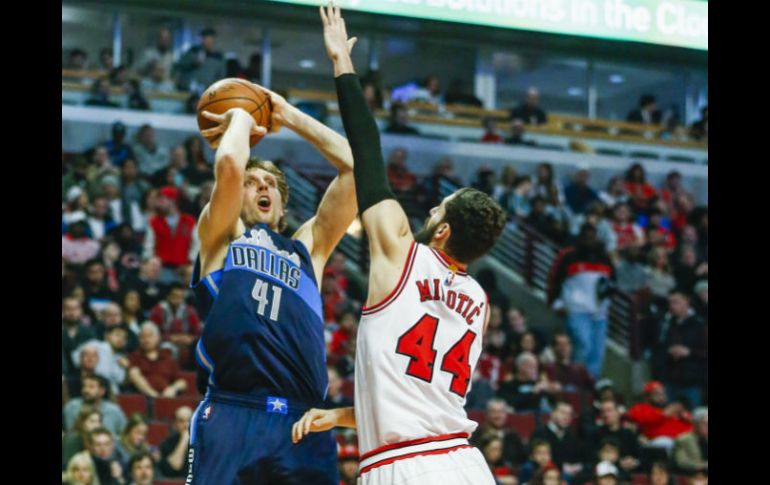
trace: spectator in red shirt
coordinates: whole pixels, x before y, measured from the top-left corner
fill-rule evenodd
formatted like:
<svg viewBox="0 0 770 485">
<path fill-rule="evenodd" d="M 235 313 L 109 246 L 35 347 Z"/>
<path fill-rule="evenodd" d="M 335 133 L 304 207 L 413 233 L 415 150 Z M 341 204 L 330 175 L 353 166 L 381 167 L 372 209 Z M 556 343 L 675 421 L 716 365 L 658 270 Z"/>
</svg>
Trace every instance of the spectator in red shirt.
<svg viewBox="0 0 770 485">
<path fill-rule="evenodd" d="M 129 382 L 139 391 L 147 396 L 154 398 L 159 397 L 175 397 L 186 389 L 186 381 L 181 377 L 177 362 L 173 359 L 169 350 L 160 348 L 160 332 L 157 326 L 151 322 L 145 322 L 141 327 L 139 338 L 140 344 L 140 349 L 130 354 L 128 358 L 130 365 L 128 376 Z"/>
<path fill-rule="evenodd" d="M 340 287 L 335 277 L 333 270 L 326 269 L 321 284 L 321 293 L 323 304 L 324 321 L 329 322 L 336 322 L 338 309 L 346 300 L 346 294 Z"/>
<path fill-rule="evenodd" d="M 667 175 L 666 180 L 663 186 L 660 190 L 660 198 L 667 204 L 669 208 L 673 208 L 676 198 L 681 195 L 688 194 L 682 185 L 682 177 L 680 172 L 673 170 Z"/>
<path fill-rule="evenodd" d="M 639 403 L 633 406 L 628 410 L 627 415 L 631 422 L 637 425 L 641 435 L 645 438 L 648 447 L 665 449 L 668 454 L 674 444 L 674 440 L 682 434 L 693 430 L 693 428 L 689 414 L 681 403 L 675 403 L 667 404 L 667 397 L 663 384 L 657 381 L 651 381 L 645 385 L 644 392 L 645 402 Z"/>
<path fill-rule="evenodd" d="M 553 339 L 553 349 L 555 356 L 555 363 L 544 365 L 544 370 L 550 380 L 561 383 L 563 390 L 568 392 L 579 391 L 588 391 L 592 389 L 595 381 L 582 364 L 574 362 L 572 358 L 572 343 L 570 337 L 565 333 L 556 333 Z"/>
<path fill-rule="evenodd" d="M 415 187 L 417 179 L 414 173 L 409 170 L 406 165 L 407 153 L 406 149 L 400 147 L 393 150 L 390 154 L 387 165 L 387 174 L 389 183 L 392 189 L 395 193 L 410 191 Z"/>
<path fill-rule="evenodd" d="M 501 135 L 497 133 L 496 128 L 496 121 L 492 117 L 488 117 L 483 120 L 483 124 L 485 132 L 481 139 L 481 142 L 488 143 L 503 143 L 503 139 Z"/>
<path fill-rule="evenodd" d="M 346 352 L 345 345 L 348 340 L 356 338 L 358 325 L 358 321 L 354 312 L 349 309 L 345 309 L 339 316 L 338 321 L 339 327 L 332 335 L 332 340 L 330 344 L 330 353 L 341 357 Z"/>
<path fill-rule="evenodd" d="M 632 213 L 628 204 L 624 203 L 618 203 L 613 210 L 613 215 L 612 228 L 616 236 L 616 247 L 618 251 L 622 250 L 629 246 L 640 247 L 645 244 L 644 232 L 640 226 L 632 221 Z"/>
<path fill-rule="evenodd" d="M 192 215 L 180 212 L 178 205 L 179 191 L 175 187 L 167 186 L 161 189 L 156 204 L 156 214 L 150 217 L 147 232 L 145 236 L 143 260 L 157 255 L 166 269 L 175 269 L 193 261 L 198 251 L 199 244 L 195 219 Z"/>
<path fill-rule="evenodd" d="M 149 318 L 159 326 L 163 341 L 168 341 L 175 345 L 179 352 L 179 360 L 182 366 L 187 365 L 190 360 L 189 356 L 192 355 L 192 346 L 200 335 L 202 330 L 201 322 L 198 313 L 194 307 L 185 303 L 185 287 L 178 283 L 174 283 L 170 287 L 167 297 L 156 305 L 150 313 Z"/>
<path fill-rule="evenodd" d="M 672 228 L 679 233 L 683 231 L 690 221 L 690 216 L 695 206 L 694 196 L 689 193 L 681 193 L 676 195 L 671 204 L 668 205 L 669 211 L 669 216 Z"/>
<path fill-rule="evenodd" d="M 340 476 L 340 480 L 339 485 L 356 485 L 359 467 L 359 451 L 355 445 L 347 444 L 347 445 L 340 447 L 338 454 L 338 465 Z"/>
<path fill-rule="evenodd" d="M 646 182 L 646 176 L 643 166 L 639 163 L 635 163 L 627 170 L 625 178 L 625 188 L 632 200 L 636 208 L 642 210 L 646 208 L 649 200 L 656 195 L 656 190 L 650 184 Z"/>
</svg>

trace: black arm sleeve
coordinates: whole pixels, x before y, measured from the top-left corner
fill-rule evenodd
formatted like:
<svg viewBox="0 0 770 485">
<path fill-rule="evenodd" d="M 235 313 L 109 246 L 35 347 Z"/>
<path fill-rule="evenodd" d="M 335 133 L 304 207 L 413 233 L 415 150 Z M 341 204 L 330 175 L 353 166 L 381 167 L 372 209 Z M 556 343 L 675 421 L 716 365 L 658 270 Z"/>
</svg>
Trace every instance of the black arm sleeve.
<svg viewBox="0 0 770 485">
<path fill-rule="evenodd" d="M 335 78 L 340 113 L 345 131 L 352 151 L 354 162 L 354 176 L 359 213 L 363 214 L 365 210 L 383 200 L 396 198 L 389 186 L 382 156 L 379 132 L 374 119 L 367 106 L 357 75 L 350 73 Z"/>
</svg>

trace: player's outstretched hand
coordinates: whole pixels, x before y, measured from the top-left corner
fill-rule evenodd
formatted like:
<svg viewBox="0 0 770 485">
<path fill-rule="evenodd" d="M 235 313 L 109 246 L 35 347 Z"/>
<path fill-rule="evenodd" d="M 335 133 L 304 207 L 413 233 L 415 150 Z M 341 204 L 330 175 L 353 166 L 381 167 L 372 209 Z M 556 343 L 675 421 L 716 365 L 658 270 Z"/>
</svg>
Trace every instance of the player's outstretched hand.
<svg viewBox="0 0 770 485">
<path fill-rule="evenodd" d="M 223 134 L 228 128 L 233 120 L 237 118 L 241 118 L 245 120 L 250 120 L 250 135 L 256 135 L 263 136 L 267 134 L 267 128 L 256 125 L 251 115 L 242 108 L 233 108 L 222 114 L 217 114 L 206 111 L 202 111 L 201 115 L 209 120 L 218 123 L 214 127 L 207 129 L 201 131 L 201 135 L 208 140 L 212 148 L 217 148 Z"/>
<path fill-rule="evenodd" d="M 346 30 L 345 21 L 341 16 L 340 7 L 333 4 L 333 2 L 329 2 L 326 10 L 322 5 L 320 8 L 320 15 L 323 23 L 324 39 L 327 54 L 332 61 L 336 61 L 341 57 L 348 57 L 357 40 L 356 36 L 349 39 Z"/>
<path fill-rule="evenodd" d="M 305 436 L 311 432 L 320 432 L 329 430 L 336 426 L 337 414 L 334 410 L 326 410 L 313 408 L 306 412 L 301 419 L 294 423 L 292 430 L 292 441 L 296 444 Z"/>
</svg>

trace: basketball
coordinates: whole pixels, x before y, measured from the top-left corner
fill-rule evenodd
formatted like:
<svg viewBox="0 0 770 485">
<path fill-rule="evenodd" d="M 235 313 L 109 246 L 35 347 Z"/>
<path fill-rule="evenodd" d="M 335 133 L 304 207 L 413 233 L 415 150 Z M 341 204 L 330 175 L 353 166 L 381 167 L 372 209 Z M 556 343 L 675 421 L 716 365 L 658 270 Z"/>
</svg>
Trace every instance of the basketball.
<svg viewBox="0 0 770 485">
<path fill-rule="evenodd" d="M 270 129 L 272 106 L 270 98 L 265 92 L 260 90 L 256 85 L 245 80 L 236 78 L 229 78 L 220 80 L 209 86 L 201 96 L 197 108 L 197 122 L 200 131 L 216 126 L 215 122 L 208 119 L 202 115 L 203 110 L 216 114 L 222 114 L 233 108 L 241 108 L 250 113 L 257 125 Z M 263 137 L 253 134 L 250 138 L 250 146 L 256 145 Z M 207 139 L 210 144 L 213 140 Z"/>
</svg>

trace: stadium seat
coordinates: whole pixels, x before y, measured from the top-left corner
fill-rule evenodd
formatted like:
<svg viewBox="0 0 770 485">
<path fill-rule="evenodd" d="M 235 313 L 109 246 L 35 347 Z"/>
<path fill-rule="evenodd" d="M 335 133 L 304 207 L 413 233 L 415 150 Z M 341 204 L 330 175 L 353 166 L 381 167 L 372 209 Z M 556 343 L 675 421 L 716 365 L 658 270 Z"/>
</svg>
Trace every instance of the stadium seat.
<svg viewBox="0 0 770 485">
<path fill-rule="evenodd" d="M 480 426 L 483 425 L 486 419 L 486 412 L 484 411 L 479 410 L 475 410 L 473 411 L 468 411 L 468 417 L 472 420 L 478 422 Z"/>
<path fill-rule="evenodd" d="M 354 381 L 351 377 L 351 379 L 344 379 L 341 388 L 341 392 L 343 396 L 353 399 L 354 395 Z"/>
<path fill-rule="evenodd" d="M 117 396 L 117 402 L 120 407 L 126 416 L 130 416 L 131 414 L 138 413 L 143 415 L 147 415 L 148 409 L 146 396 L 140 394 L 122 394 Z"/>
<path fill-rule="evenodd" d="M 577 392 L 559 392 L 556 397 L 560 400 L 563 400 L 572 405 L 573 409 L 573 417 L 577 418 L 581 413 L 582 409 L 581 395 Z"/>
<path fill-rule="evenodd" d="M 518 414 L 514 413 L 508 415 L 506 422 L 506 427 L 513 429 L 522 439 L 528 441 L 534 432 L 535 428 L 535 418 L 534 414 Z"/>
<path fill-rule="evenodd" d="M 181 371 L 180 374 L 183 379 L 187 382 L 187 388 L 182 395 L 183 396 L 195 397 L 200 395 L 197 388 L 197 376 L 196 372 L 190 371 Z"/>
<path fill-rule="evenodd" d="M 632 478 L 631 485 L 647 485 L 649 484 L 649 480 L 646 474 L 633 474 L 631 478 Z"/>
<path fill-rule="evenodd" d="M 153 481 L 153 485 L 184 485 L 184 480 L 164 479 L 158 479 L 160 480 L 155 480 Z"/>
<path fill-rule="evenodd" d="M 155 446 L 159 445 L 170 433 L 169 423 L 163 422 L 154 421 L 149 423 L 148 428 L 148 432 L 147 439 L 149 444 Z"/>
<path fill-rule="evenodd" d="M 201 399 L 190 397 L 179 397 L 177 398 L 155 398 L 153 405 L 153 418 L 159 420 L 172 421 L 174 418 L 174 414 L 177 409 L 182 406 L 188 406 L 192 409 L 195 410 Z"/>
</svg>

